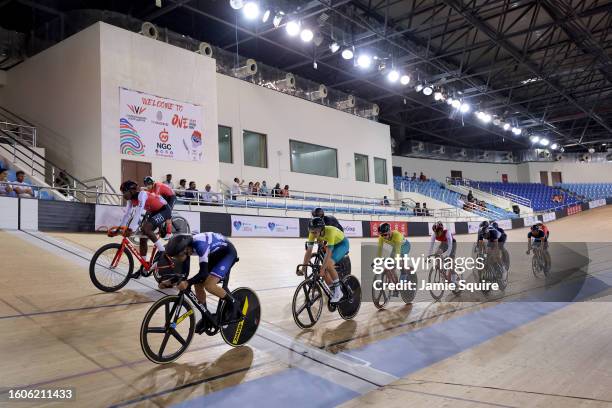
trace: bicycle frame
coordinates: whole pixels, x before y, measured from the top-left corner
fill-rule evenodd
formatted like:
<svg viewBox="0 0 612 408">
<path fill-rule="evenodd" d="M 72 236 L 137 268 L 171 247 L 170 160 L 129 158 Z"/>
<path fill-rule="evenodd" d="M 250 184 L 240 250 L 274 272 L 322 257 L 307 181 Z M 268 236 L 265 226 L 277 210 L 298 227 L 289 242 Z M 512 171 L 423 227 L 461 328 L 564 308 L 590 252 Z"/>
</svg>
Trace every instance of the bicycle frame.
<svg viewBox="0 0 612 408">
<path fill-rule="evenodd" d="M 146 260 L 129 240 L 127 235 L 124 233 L 122 238 L 121 247 L 115 255 L 111 264 L 111 267 L 115 268 L 126 249 L 140 262 L 144 269 L 148 271 L 152 263 L 152 261 L 157 251 L 156 247 L 153 248 L 149 262 Z"/>
<path fill-rule="evenodd" d="M 315 282 L 318 282 L 325 293 L 330 299 L 332 296 L 331 290 L 323 278 L 321 269 L 322 265 L 321 264 L 324 258 L 325 254 L 326 246 L 323 244 L 318 244 L 318 248 L 316 254 L 315 261 L 314 263 L 304 264 L 297 265 L 296 270 L 297 271 L 305 266 L 312 269 L 312 273 L 308 274 L 307 270 L 304 276 L 304 280 L 311 280 Z"/>
</svg>

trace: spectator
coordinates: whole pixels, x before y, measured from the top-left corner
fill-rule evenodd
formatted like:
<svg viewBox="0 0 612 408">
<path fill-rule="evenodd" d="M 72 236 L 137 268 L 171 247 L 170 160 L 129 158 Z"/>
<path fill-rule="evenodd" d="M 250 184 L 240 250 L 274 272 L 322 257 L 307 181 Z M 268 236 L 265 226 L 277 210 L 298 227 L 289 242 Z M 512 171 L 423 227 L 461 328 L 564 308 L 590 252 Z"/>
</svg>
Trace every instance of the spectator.
<svg viewBox="0 0 612 408">
<path fill-rule="evenodd" d="M 13 189 L 18 196 L 22 198 L 33 198 L 34 194 L 30 184 L 25 181 L 25 173 L 22 171 L 16 171 L 16 183 L 17 185 L 13 185 Z"/>
<path fill-rule="evenodd" d="M 420 203 L 417 202 L 413 210 L 413 215 L 418 216 L 421 214 L 421 210 Z"/>
<path fill-rule="evenodd" d="M 168 174 L 166 176 L 166 180 L 162 182 L 166 185 L 170 188 L 174 190 L 174 185 L 172 181 L 172 174 Z"/>
<path fill-rule="evenodd" d="M 281 192 L 280 183 L 276 183 L 275 187 L 272 190 L 272 196 L 275 197 L 279 197 L 281 196 Z"/>
<path fill-rule="evenodd" d="M 253 194 L 258 195 L 260 195 L 260 191 L 261 187 L 260 186 L 260 182 L 256 182 L 253 187 Z"/>
<path fill-rule="evenodd" d="M 382 201 L 382 205 L 385 206 L 389 206 L 390 204 L 389 200 L 387 196 L 384 196 Z"/>
<path fill-rule="evenodd" d="M 426 205 L 425 201 L 423 204 L 422 211 L 423 215 L 427 216 L 431 216 L 430 215 L 429 209 L 426 206 Z"/>
<path fill-rule="evenodd" d="M 8 182 L 8 170 L 3 168 L 0 168 L 0 196 L 12 196 L 14 195 L 13 188 L 10 184 L 4 184 Z"/>
<path fill-rule="evenodd" d="M 416 172 L 414 172 L 412 177 L 412 181 L 416 181 L 417 179 Z"/>
<path fill-rule="evenodd" d="M 474 200 L 473 193 L 472 195 L 472 190 L 469 190 L 467 198 L 468 202 L 473 202 Z"/>
<path fill-rule="evenodd" d="M 240 181 L 240 179 L 236 178 L 234 178 L 233 183 L 231 189 L 231 194 L 232 200 L 236 200 L 238 195 L 240 195 L 242 190 L 242 186 L 244 182 L 244 180 Z"/>
<path fill-rule="evenodd" d="M 290 195 L 289 191 L 289 187 L 290 186 L 286 185 L 285 186 L 281 191 L 281 197 L 289 197 Z"/>
<path fill-rule="evenodd" d="M 424 176 L 423 172 L 420 172 L 419 181 L 425 182 L 426 180 L 427 182 L 427 179 L 425 175 Z"/>
<path fill-rule="evenodd" d="M 194 181 L 190 181 L 189 184 L 189 188 L 186 190 L 185 197 L 191 201 L 198 201 L 199 199 L 199 195 L 197 192 L 196 184 Z"/>
<path fill-rule="evenodd" d="M 204 203 L 210 205 L 214 203 L 216 204 L 218 202 L 218 198 L 217 194 L 211 191 L 211 186 L 212 185 L 208 184 L 205 187 L 205 192 L 201 193 L 202 201 L 203 199 Z"/>
<path fill-rule="evenodd" d="M 179 181 L 179 185 L 177 189 L 176 190 L 176 195 L 179 197 L 183 197 L 185 196 L 186 186 L 186 179 L 182 179 Z"/>
<path fill-rule="evenodd" d="M 405 172 L 404 173 L 404 178 L 407 179 L 408 179 L 408 175 L 407 171 Z"/>
<path fill-rule="evenodd" d="M 402 200 L 401 203 L 400 210 L 403 211 L 408 211 L 408 206 L 406 202 Z"/>
<path fill-rule="evenodd" d="M 259 190 L 260 194 L 261 195 L 266 196 L 270 193 L 269 192 L 266 182 L 266 181 L 263 181 Z"/>
</svg>

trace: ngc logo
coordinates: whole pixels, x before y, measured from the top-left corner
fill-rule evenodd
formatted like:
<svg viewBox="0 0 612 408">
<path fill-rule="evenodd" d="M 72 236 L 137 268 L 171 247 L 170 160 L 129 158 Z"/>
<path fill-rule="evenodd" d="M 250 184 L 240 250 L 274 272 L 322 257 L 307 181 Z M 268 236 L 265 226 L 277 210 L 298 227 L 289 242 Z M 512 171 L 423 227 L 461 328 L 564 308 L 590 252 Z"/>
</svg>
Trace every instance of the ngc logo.
<svg viewBox="0 0 612 408">
<path fill-rule="evenodd" d="M 166 143 L 169 139 L 169 134 L 166 130 L 165 127 L 159 134 L 159 138 L 161 142 Z"/>
</svg>

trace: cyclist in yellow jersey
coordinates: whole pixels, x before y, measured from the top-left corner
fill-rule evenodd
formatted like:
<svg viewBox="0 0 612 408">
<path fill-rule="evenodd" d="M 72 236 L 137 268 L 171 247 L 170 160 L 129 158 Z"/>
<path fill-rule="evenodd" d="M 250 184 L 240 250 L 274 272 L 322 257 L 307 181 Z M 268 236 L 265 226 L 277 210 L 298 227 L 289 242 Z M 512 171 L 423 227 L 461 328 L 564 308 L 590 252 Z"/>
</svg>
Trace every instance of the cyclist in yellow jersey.
<svg viewBox="0 0 612 408">
<path fill-rule="evenodd" d="M 389 223 L 382 223 L 378 228 L 379 237 L 378 240 L 378 252 L 377 257 L 381 257 L 384 244 L 388 244 L 393 247 L 390 257 L 407 255 L 410 250 L 410 243 L 406 240 L 401 232 L 396 230 L 392 231 Z M 404 279 L 406 272 L 402 271 L 399 279 Z"/>
<path fill-rule="evenodd" d="M 338 276 L 334 265 L 341 260 L 349 251 L 349 243 L 343 232 L 337 228 L 332 226 L 326 226 L 323 218 L 313 218 L 309 224 L 309 232 L 303 264 L 308 264 L 312 255 L 313 247 L 315 243 L 327 242 L 327 251 L 324 259 L 322 263 L 325 280 L 332 290 L 333 294 L 330 302 L 335 303 L 341 300 L 342 296 L 342 291 Z M 307 271 L 304 265 L 298 274 L 302 275 Z"/>
</svg>

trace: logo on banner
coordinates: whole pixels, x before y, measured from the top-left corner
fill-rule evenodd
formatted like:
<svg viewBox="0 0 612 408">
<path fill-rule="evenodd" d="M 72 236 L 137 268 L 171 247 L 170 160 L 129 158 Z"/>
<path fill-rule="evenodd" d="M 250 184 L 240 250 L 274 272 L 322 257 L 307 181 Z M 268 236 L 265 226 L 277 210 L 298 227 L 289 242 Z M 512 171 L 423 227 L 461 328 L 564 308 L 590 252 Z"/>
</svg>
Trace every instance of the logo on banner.
<svg viewBox="0 0 612 408">
<path fill-rule="evenodd" d="M 274 224 L 276 223 L 270 222 L 268 224 L 268 228 L 270 231 L 274 231 L 276 225 Z"/>
<path fill-rule="evenodd" d="M 242 224 L 242 222 L 237 220 L 233 222 L 233 225 L 236 230 L 239 230 L 241 228 Z"/>
<path fill-rule="evenodd" d="M 159 134 L 159 138 L 161 142 L 165 143 L 167 142 L 169 138 L 169 134 L 166 130 L 165 127 Z"/>
<path fill-rule="evenodd" d="M 197 161 L 201 160 L 203 152 L 201 151 L 203 150 L 202 135 L 200 131 L 194 130 L 190 138 L 190 141 L 188 142 L 183 138 L 183 144 L 186 150 L 190 157 L 192 161 Z"/>
<path fill-rule="evenodd" d="M 130 110 L 131 111 L 136 115 L 142 115 L 146 109 L 146 107 L 145 107 L 134 105 L 129 104 L 127 105 Z"/>
<path fill-rule="evenodd" d="M 172 144 L 168 143 L 169 138 L 169 134 L 165 128 L 158 134 L 160 142 L 157 142 L 155 152 L 157 156 L 170 158 L 174 156 L 174 152 L 173 149 Z"/>
<path fill-rule="evenodd" d="M 120 118 L 120 150 L 121 154 L 124 154 L 136 156 L 144 156 L 144 145 L 137 131 L 131 123 L 125 118 Z"/>
<path fill-rule="evenodd" d="M 567 214 L 569 215 L 573 215 L 578 213 L 582 211 L 582 208 L 580 204 L 578 205 L 572 206 L 567 208 Z"/>
<path fill-rule="evenodd" d="M 156 117 L 158 121 L 162 121 L 163 118 L 163 114 L 161 110 L 159 110 L 156 115 Z"/>
</svg>

